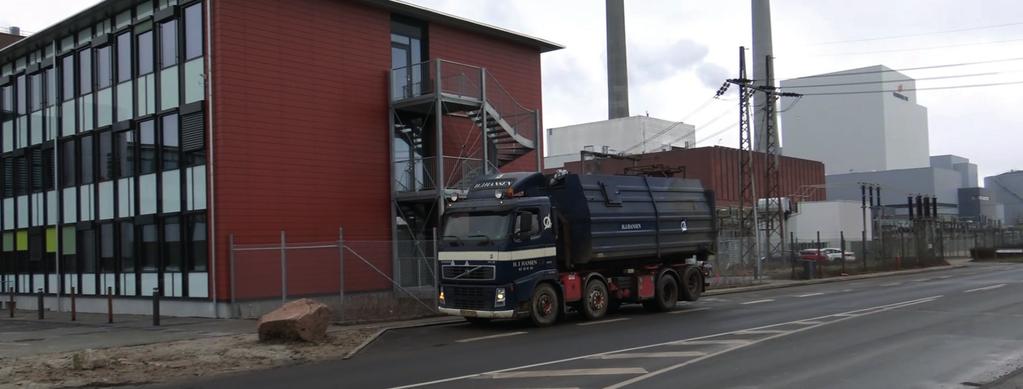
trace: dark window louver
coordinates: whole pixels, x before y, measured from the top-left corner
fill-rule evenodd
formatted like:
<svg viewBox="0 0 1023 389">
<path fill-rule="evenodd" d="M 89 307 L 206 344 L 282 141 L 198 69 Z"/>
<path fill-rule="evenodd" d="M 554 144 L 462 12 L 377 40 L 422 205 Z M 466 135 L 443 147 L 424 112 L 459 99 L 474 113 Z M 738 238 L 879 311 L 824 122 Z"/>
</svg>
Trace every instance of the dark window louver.
<svg viewBox="0 0 1023 389">
<path fill-rule="evenodd" d="M 181 116 L 181 146 L 184 152 L 200 151 L 204 149 L 204 115 L 201 111 Z"/>
<path fill-rule="evenodd" d="M 30 180 L 32 191 L 37 192 L 42 190 L 44 184 L 43 177 L 44 179 L 43 164 L 43 151 L 40 149 L 33 149 L 30 154 L 30 166 L 31 176 Z"/>
<path fill-rule="evenodd" d="M 29 175 L 27 159 L 26 157 L 17 157 L 15 160 L 15 191 L 17 195 L 24 195 L 28 193 L 29 185 Z"/>
<path fill-rule="evenodd" d="M 3 193 L 4 197 L 10 197 L 14 195 L 15 177 L 14 171 L 15 171 L 12 158 L 5 158 L 3 162 Z"/>
</svg>

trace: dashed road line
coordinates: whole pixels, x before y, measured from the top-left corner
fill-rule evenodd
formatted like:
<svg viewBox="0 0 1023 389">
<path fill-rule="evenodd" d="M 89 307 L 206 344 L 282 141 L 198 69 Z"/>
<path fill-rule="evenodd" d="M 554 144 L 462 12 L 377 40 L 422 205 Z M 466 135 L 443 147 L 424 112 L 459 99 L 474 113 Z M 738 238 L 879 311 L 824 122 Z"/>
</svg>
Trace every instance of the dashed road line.
<svg viewBox="0 0 1023 389">
<path fill-rule="evenodd" d="M 902 284 L 902 282 L 890 282 L 892 283 L 881 284 L 878 286 L 884 287 L 897 286 Z"/>
<path fill-rule="evenodd" d="M 706 355 L 706 352 L 690 351 L 671 351 L 667 352 L 632 353 L 620 353 L 595 356 L 590 359 L 616 359 L 661 358 L 685 358 L 700 357 Z"/>
<path fill-rule="evenodd" d="M 601 324 L 630 320 L 631 319 L 627 317 L 623 317 L 621 318 L 611 319 L 596 321 L 586 322 L 576 324 L 579 326 L 585 326 Z"/>
<path fill-rule="evenodd" d="M 503 372 L 480 375 L 477 379 L 501 379 L 524 378 L 540 378 L 557 377 L 580 376 L 611 375 L 629 375 L 644 374 L 648 373 L 647 369 L 635 367 L 627 368 L 602 368 L 580 369 L 544 370 L 521 371 Z"/>
<path fill-rule="evenodd" d="M 764 329 L 762 330 L 744 330 L 736 332 L 734 333 L 737 334 L 776 334 L 790 332 L 786 330 L 776 330 Z"/>
<path fill-rule="evenodd" d="M 498 334 L 486 336 L 470 338 L 456 340 L 457 343 L 462 343 L 493 339 L 498 338 L 513 336 L 526 334 L 528 332 L 520 331 L 518 332 L 514 332 Z"/>
<path fill-rule="evenodd" d="M 946 275 L 942 276 L 934 277 L 937 279 L 947 279 L 953 277 L 950 275 Z"/>
<path fill-rule="evenodd" d="M 771 302 L 776 301 L 773 299 L 764 299 L 760 300 L 757 300 L 740 303 L 743 305 L 757 304 Z"/>
<path fill-rule="evenodd" d="M 669 311 L 668 313 L 671 314 L 681 314 L 694 312 L 701 311 L 705 311 L 711 309 L 707 307 L 699 307 L 701 308 L 696 308 L 680 310 Z"/>
<path fill-rule="evenodd" d="M 981 291 L 991 290 L 999 288 L 1006 286 L 1006 284 L 1002 283 L 1004 284 L 999 284 L 985 287 L 977 288 L 964 291 L 964 293 L 971 293 Z"/>
<path fill-rule="evenodd" d="M 795 297 L 802 298 L 816 296 L 827 294 L 824 292 L 816 292 L 814 293 L 809 293 L 800 295 L 796 295 Z"/>
<path fill-rule="evenodd" d="M 915 279 L 911 280 L 913 282 L 924 282 L 929 281 L 932 279 L 930 278 L 923 278 L 919 279 Z"/>
<path fill-rule="evenodd" d="M 847 293 L 852 292 L 855 290 L 853 289 L 844 289 L 838 292 L 843 293 Z"/>
</svg>

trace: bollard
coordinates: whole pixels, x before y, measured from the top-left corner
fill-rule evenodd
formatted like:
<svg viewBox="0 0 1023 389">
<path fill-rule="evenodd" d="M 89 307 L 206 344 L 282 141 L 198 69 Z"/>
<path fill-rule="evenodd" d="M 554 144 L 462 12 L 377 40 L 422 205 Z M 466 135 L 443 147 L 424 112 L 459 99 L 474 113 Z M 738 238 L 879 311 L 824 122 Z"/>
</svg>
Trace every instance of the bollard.
<svg viewBox="0 0 1023 389">
<path fill-rule="evenodd" d="M 37 303 L 38 319 L 43 321 L 44 317 L 44 290 L 41 288 L 39 288 L 38 291 Z"/>
<path fill-rule="evenodd" d="M 71 305 L 71 321 L 76 321 L 76 300 L 75 302 L 76 289 L 75 287 L 71 287 L 70 301 Z"/>
<path fill-rule="evenodd" d="M 108 320 L 108 324 L 112 324 L 113 322 L 112 298 L 112 287 L 107 286 L 107 296 Z"/>
<path fill-rule="evenodd" d="M 9 310 L 9 314 L 10 318 L 14 318 L 15 314 L 15 301 L 14 288 L 12 287 L 13 288 L 9 288 L 9 302 L 8 306 Z"/>
<path fill-rule="evenodd" d="M 157 287 L 153 289 L 153 326 L 160 326 L 160 289 L 161 288 Z"/>
</svg>

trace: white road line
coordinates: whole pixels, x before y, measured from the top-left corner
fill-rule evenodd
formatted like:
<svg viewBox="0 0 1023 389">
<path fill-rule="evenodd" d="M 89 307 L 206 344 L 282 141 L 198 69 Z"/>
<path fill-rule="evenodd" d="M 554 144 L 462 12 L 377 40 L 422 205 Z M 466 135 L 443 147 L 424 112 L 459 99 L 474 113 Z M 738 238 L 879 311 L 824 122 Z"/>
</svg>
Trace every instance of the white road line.
<svg viewBox="0 0 1023 389">
<path fill-rule="evenodd" d="M 931 278 L 922 278 L 920 279 L 916 279 L 910 280 L 913 282 L 923 282 L 931 280 Z"/>
<path fill-rule="evenodd" d="M 880 284 L 879 286 L 883 287 L 896 286 L 903 284 L 901 283 L 903 282 L 891 282 L 893 283 Z"/>
<path fill-rule="evenodd" d="M 620 318 L 604 320 L 588 322 L 579 323 L 576 325 L 581 326 L 585 326 L 601 324 L 630 320 L 631 319 L 627 317 L 624 317 Z"/>
<path fill-rule="evenodd" d="M 840 293 L 845 293 L 852 292 L 855 290 L 853 289 L 843 289 L 845 290 L 841 290 Z"/>
<path fill-rule="evenodd" d="M 743 305 L 755 304 L 771 302 L 776 301 L 773 299 L 764 299 L 760 300 L 757 300 L 740 303 Z"/>
<path fill-rule="evenodd" d="M 708 354 L 702 357 L 696 358 L 649 373 L 612 385 L 606 387 L 603 389 L 619 389 L 667 372 L 734 350 L 766 341 L 804 331 L 828 324 L 849 319 L 853 317 L 849 317 L 824 324 L 806 327 L 791 331 L 770 336 L 752 341 L 745 345 L 728 348 L 714 353 Z M 942 296 L 933 297 L 892 304 L 874 308 L 880 308 L 882 309 L 869 313 L 874 313 L 903 307 L 911 305 L 930 302 Z M 866 310 L 850 311 L 852 313 Z"/>
<path fill-rule="evenodd" d="M 743 340 L 714 340 L 712 338 L 726 336 L 736 331 L 730 331 L 691 338 L 633 347 L 590 354 L 507 368 L 440 379 L 395 387 L 391 389 L 406 389 L 433 385 L 483 376 L 563 363 L 590 358 L 594 356 L 622 353 L 664 346 L 691 345 L 750 345 L 779 337 L 783 334 L 762 338 L 755 341 Z M 942 297 L 941 295 L 857 310 L 844 313 L 826 315 L 747 329 L 754 330 L 790 324 L 799 321 L 807 321 L 818 320 L 839 315 L 849 315 L 840 319 L 828 321 L 816 326 L 805 327 L 792 332 L 802 331 L 864 315 L 882 312 L 879 308 L 890 310 L 917 304 L 930 302 Z M 694 363 L 719 354 L 715 353 L 689 361 L 688 363 Z M 653 373 L 660 374 L 685 365 L 671 367 L 667 370 L 663 370 Z M 619 387 L 629 384 L 631 380 L 614 386 Z M 730 347 L 726 351 L 733 350 L 737 347 Z"/>
<path fill-rule="evenodd" d="M 680 310 L 669 311 L 668 313 L 671 314 L 681 314 L 694 312 L 701 311 L 709 310 L 711 308 L 705 307 L 699 307 L 701 308 L 696 308 Z"/>
<path fill-rule="evenodd" d="M 737 334 L 774 334 L 790 332 L 791 331 L 783 330 L 776 330 L 765 329 L 761 330 L 744 330 L 736 332 L 734 333 Z"/>
<path fill-rule="evenodd" d="M 513 336 L 527 334 L 527 332 L 521 331 L 519 332 L 513 332 L 486 336 L 470 338 L 456 340 L 457 343 L 463 343 L 484 340 Z"/>
<path fill-rule="evenodd" d="M 827 294 L 824 292 L 817 292 L 815 293 L 811 293 L 794 296 L 800 298 L 816 296 L 821 295 Z"/>
<path fill-rule="evenodd" d="M 964 293 L 969 293 L 981 291 L 991 290 L 999 288 L 1006 286 L 1006 284 L 999 284 L 995 285 L 972 289 L 964 291 Z"/>
<path fill-rule="evenodd" d="M 936 279 L 947 279 L 953 277 L 950 275 L 946 275 L 942 276 L 936 277 Z"/>
<path fill-rule="evenodd" d="M 801 321 L 793 322 L 793 324 L 804 325 L 815 325 L 819 324 L 824 323 L 823 321 L 809 320 L 805 320 Z"/>
<path fill-rule="evenodd" d="M 700 357 L 707 354 L 703 352 L 689 351 L 672 351 L 668 352 L 633 353 L 622 353 L 603 355 L 593 357 L 590 359 L 602 359 L 606 360 L 611 359 L 628 359 L 651 358 L 681 358 Z"/>
<path fill-rule="evenodd" d="M 545 370 L 502 372 L 482 375 L 477 378 L 488 379 L 539 378 L 556 377 L 579 376 L 612 375 L 626 375 L 645 374 L 649 372 L 643 368 L 632 367 L 628 368 L 603 368 L 581 369 Z"/>
</svg>

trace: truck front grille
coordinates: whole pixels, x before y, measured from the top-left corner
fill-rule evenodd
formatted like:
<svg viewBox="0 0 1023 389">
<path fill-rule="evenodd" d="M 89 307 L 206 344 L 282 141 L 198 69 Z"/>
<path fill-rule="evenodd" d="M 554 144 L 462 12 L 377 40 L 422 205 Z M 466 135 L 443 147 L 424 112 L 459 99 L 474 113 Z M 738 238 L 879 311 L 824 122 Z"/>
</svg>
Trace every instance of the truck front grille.
<svg viewBox="0 0 1023 389">
<path fill-rule="evenodd" d="M 475 280 L 494 280 L 495 276 L 495 267 L 487 265 L 482 266 L 468 265 L 446 265 L 442 267 L 442 274 L 444 279 Z"/>
<path fill-rule="evenodd" d="M 472 309 L 479 310 L 488 309 L 492 307 L 494 299 L 494 288 L 490 287 L 474 287 L 452 286 L 444 286 L 445 293 L 446 306 L 450 308 L 461 309 Z"/>
</svg>

